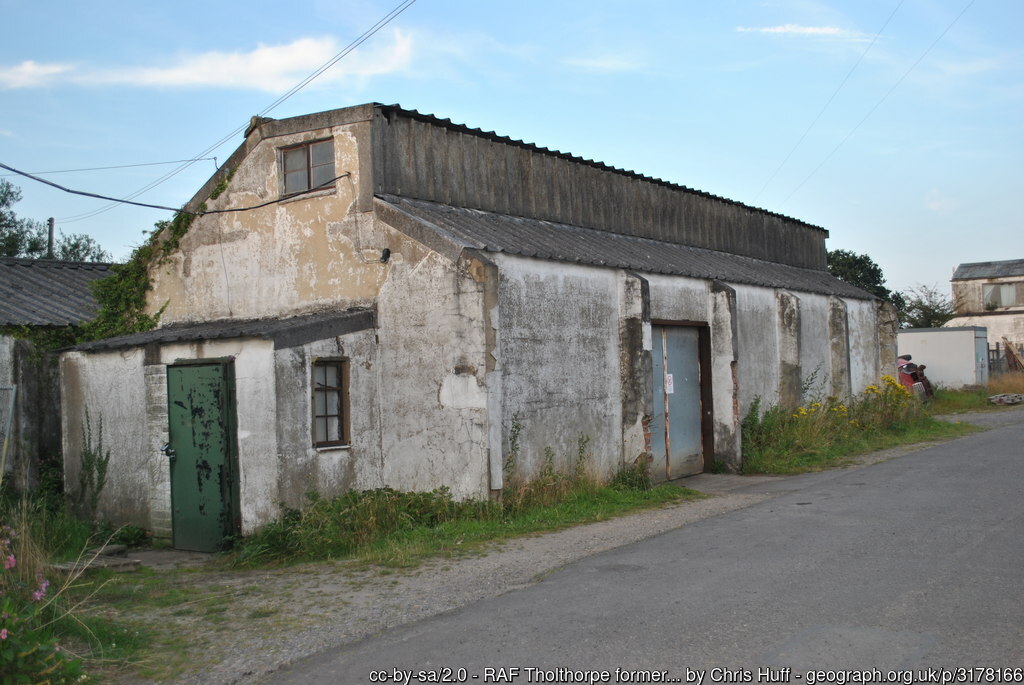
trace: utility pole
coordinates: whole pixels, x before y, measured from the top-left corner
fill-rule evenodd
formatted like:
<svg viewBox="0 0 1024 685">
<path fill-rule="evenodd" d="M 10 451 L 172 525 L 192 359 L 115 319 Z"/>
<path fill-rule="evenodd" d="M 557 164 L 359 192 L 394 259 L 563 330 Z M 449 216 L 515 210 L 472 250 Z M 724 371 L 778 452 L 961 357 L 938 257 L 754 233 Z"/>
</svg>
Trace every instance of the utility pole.
<svg viewBox="0 0 1024 685">
<path fill-rule="evenodd" d="M 53 217 L 48 218 L 48 241 L 47 254 L 46 258 L 52 260 L 54 257 L 53 246 L 54 248 L 54 231 L 55 221 Z"/>
</svg>

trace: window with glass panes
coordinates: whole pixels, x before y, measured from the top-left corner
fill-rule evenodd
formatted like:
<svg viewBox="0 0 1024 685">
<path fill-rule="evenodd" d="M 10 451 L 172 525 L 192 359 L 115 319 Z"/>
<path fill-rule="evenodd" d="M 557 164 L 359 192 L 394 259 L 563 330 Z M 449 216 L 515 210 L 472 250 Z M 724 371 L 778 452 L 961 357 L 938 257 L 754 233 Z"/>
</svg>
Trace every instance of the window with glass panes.
<svg viewBox="0 0 1024 685">
<path fill-rule="evenodd" d="M 292 194 L 326 186 L 335 178 L 333 140 L 323 140 L 283 149 L 282 154 L 284 181 L 284 194 Z"/>
<path fill-rule="evenodd" d="M 348 362 L 343 360 L 319 360 L 313 363 L 313 442 L 315 446 L 345 445 L 350 443 L 348 412 Z"/>
</svg>

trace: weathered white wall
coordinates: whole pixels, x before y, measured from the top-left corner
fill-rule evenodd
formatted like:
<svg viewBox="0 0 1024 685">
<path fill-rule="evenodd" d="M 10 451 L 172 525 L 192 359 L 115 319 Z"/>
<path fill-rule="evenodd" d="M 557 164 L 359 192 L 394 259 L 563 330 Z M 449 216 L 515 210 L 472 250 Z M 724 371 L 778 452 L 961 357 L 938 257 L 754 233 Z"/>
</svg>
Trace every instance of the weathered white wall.
<svg viewBox="0 0 1024 685">
<path fill-rule="evenodd" d="M 590 437 L 591 468 L 594 476 L 611 476 L 622 464 L 622 414 L 619 357 L 619 285 L 615 270 L 495 255 L 501 276 L 499 296 L 500 323 L 499 354 L 503 375 L 503 422 L 506 444 L 514 415 L 522 425 L 517 475 L 529 478 L 542 466 L 545 448 L 551 448 L 556 455 L 555 466 L 562 470 L 572 470 L 577 453 L 577 439 L 582 434 Z"/>
<path fill-rule="evenodd" d="M 1019 299 L 1024 285 L 1024 280 L 1019 275 L 995 278 L 984 278 L 962 281 L 952 281 L 951 286 L 953 297 L 957 312 L 967 314 L 986 311 L 984 296 L 984 285 L 1014 285 Z M 1019 304 L 1015 306 L 1000 307 L 995 310 L 1001 312 L 1014 312 L 1019 315 L 1024 315 L 1024 304 Z"/>
<path fill-rule="evenodd" d="M 933 385 L 956 389 L 974 385 L 985 385 L 988 381 L 988 355 L 986 330 L 981 327 L 964 328 L 915 329 L 899 331 L 898 336 L 899 355 L 911 354 L 914 363 L 927 366 L 924 372 Z"/>
<path fill-rule="evenodd" d="M 778 361 L 780 357 L 778 334 L 776 293 L 773 289 L 733 285 L 736 295 L 736 312 L 738 345 L 739 409 L 741 416 L 746 415 L 755 398 L 759 397 L 764 407 L 778 402 L 780 377 Z"/>
<path fill-rule="evenodd" d="M 708 321 L 710 302 L 710 282 L 686 277 L 676 277 L 652 274 L 644 276 L 650 284 L 650 318 L 655 320 L 704 322 Z"/>
<path fill-rule="evenodd" d="M 850 376 L 851 394 L 861 393 L 868 385 L 877 384 L 882 373 L 879 360 L 878 329 L 876 306 L 875 301 L 844 299 L 847 307 L 849 334 Z"/>
<path fill-rule="evenodd" d="M 319 310 L 344 302 L 349 306 L 371 304 L 390 268 L 380 260 L 383 245 L 375 232 L 372 213 L 353 211 L 361 181 L 358 156 L 369 154 L 359 146 L 369 141 L 369 121 L 264 139 L 243 159 L 222 196 L 207 203 L 209 209 L 252 207 L 280 197 L 279 148 L 332 136 L 334 141 L 335 175 L 350 174 L 336 181 L 332 187 L 245 212 L 203 216 L 195 220 L 175 251 L 151 271 L 153 288 L 148 295 L 148 311 L 153 314 L 163 306 L 162 323 L 219 319 L 259 318 Z"/>
<path fill-rule="evenodd" d="M 394 231 L 392 237 L 391 271 L 377 298 L 378 334 L 381 483 L 402 490 L 427 490 L 447 486 L 457 498 L 486 497 L 489 489 L 488 417 L 486 376 L 486 343 L 483 282 L 468 263 L 456 264 Z"/>
<path fill-rule="evenodd" d="M 118 524 L 128 523 L 149 527 L 149 495 L 154 473 L 166 465 L 166 457 L 150 449 L 145 411 L 146 396 L 143 366 L 145 355 L 141 349 L 97 353 L 67 352 L 61 358 L 62 398 L 62 418 L 64 442 L 65 486 L 68 492 L 77 492 L 86 412 L 89 418 L 94 449 L 98 448 L 102 428 L 102 449 L 111 452 L 106 486 L 102 492 L 98 516 Z"/>
<path fill-rule="evenodd" d="M 160 350 L 160 363 L 166 365 L 181 361 L 232 359 L 234 368 L 237 429 L 237 446 L 241 525 L 243 534 L 251 532 L 257 527 L 273 519 L 279 513 L 277 505 L 278 479 L 276 430 L 276 387 L 274 367 L 273 346 L 271 342 L 257 339 L 211 340 L 203 343 L 163 345 Z M 152 417 L 155 429 L 166 428 L 167 416 Z M 166 478 L 170 471 L 162 470 Z"/>
<path fill-rule="evenodd" d="M 797 293 L 800 299 L 800 333 L 802 341 L 800 359 L 802 379 L 809 397 L 826 397 L 831 394 L 832 384 L 832 374 L 828 320 L 829 314 L 829 297 L 822 295 L 807 293 Z"/>
<path fill-rule="evenodd" d="M 378 488 L 384 486 L 380 436 L 379 375 L 375 330 L 366 330 L 293 348 L 276 350 L 274 354 L 277 385 L 277 413 L 276 418 L 278 491 L 275 499 L 288 506 L 299 507 L 305 502 L 305 493 L 312 491 L 330 497 L 350 489 L 360 490 Z M 312 432 L 312 364 L 317 358 L 349 360 L 349 389 L 351 445 L 314 448 Z"/>
<path fill-rule="evenodd" d="M 997 342 L 1001 347 L 1005 346 L 1002 340 L 1003 336 L 1019 347 L 1024 347 L 1024 312 L 1010 312 L 1003 314 L 982 315 L 974 316 L 959 316 L 946 323 L 945 327 L 959 328 L 964 327 L 984 327 L 987 331 L 987 339 L 989 344 L 995 346 Z"/>
</svg>

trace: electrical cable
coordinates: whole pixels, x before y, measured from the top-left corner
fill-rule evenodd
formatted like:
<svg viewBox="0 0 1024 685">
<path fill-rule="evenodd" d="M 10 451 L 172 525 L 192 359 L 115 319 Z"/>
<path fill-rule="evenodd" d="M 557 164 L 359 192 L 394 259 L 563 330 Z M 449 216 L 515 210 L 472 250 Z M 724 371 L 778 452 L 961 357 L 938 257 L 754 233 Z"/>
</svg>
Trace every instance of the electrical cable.
<svg viewBox="0 0 1024 685">
<path fill-rule="evenodd" d="M 756 203 L 758 199 L 788 161 L 816 124 L 855 71 L 906 0 L 900 0 L 883 25 L 874 36 L 869 44 L 835 90 L 822 107 L 815 118 L 808 126 L 778 166 L 772 173 L 755 196 L 753 202 Z"/>
<path fill-rule="evenodd" d="M 779 205 L 780 207 L 787 202 L 817 173 L 845 143 L 867 120 L 884 102 L 891 94 L 923 60 L 957 22 L 977 0 L 970 0 L 964 8 L 896 82 L 826 156 L 797 186 Z"/>
<path fill-rule="evenodd" d="M 185 162 L 205 161 L 212 160 L 216 162 L 217 157 L 204 157 L 184 160 L 174 160 L 158 162 L 122 165 L 100 167 L 58 170 L 43 171 L 31 172 L 38 175 L 46 175 L 94 171 L 120 169 L 173 164 L 177 164 Z M 0 177 L 6 177 L 15 176 L 19 174 L 0 174 Z"/>
<path fill-rule="evenodd" d="M 340 179 L 350 176 L 350 172 L 345 172 L 313 188 L 265 202 L 254 206 L 216 210 L 209 210 L 202 212 L 192 212 L 185 209 L 153 204 L 136 202 L 131 200 L 115 198 L 85 191 L 71 189 L 56 183 L 17 169 L 0 162 L 0 168 L 7 169 L 15 174 L 28 178 L 68 193 L 110 201 L 115 204 L 127 204 L 140 207 L 170 211 L 196 216 L 244 212 L 261 208 L 323 189 Z"/>
<path fill-rule="evenodd" d="M 265 115 L 287 100 L 371 37 L 416 2 L 418 0 L 403 0 L 383 18 L 354 40 L 328 61 L 260 112 L 257 116 Z M 89 212 L 60 219 L 61 223 L 71 223 L 93 217 L 112 209 L 120 203 L 137 204 L 130 201 L 173 177 L 191 166 L 194 162 L 190 161 L 171 171 L 127 196 L 126 198 Z M 203 158 L 246 129 L 247 121 L 198 154 L 195 158 Z"/>
</svg>

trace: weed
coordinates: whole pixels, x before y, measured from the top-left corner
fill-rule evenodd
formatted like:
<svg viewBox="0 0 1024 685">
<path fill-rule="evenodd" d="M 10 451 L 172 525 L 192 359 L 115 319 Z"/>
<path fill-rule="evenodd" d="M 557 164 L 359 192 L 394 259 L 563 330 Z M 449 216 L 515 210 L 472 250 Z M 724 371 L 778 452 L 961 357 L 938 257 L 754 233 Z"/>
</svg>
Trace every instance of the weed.
<svg viewBox="0 0 1024 685">
<path fill-rule="evenodd" d="M 580 433 L 577 439 L 577 451 L 574 472 L 574 477 L 578 480 L 583 479 L 587 473 L 587 465 L 593 456 L 588 450 L 588 446 L 591 439 L 587 434 Z"/>
<path fill-rule="evenodd" d="M 649 491 L 653 486 L 649 465 L 649 460 L 645 458 L 640 458 L 633 465 L 623 467 L 613 478 L 610 483 L 611 488 L 622 491 Z"/>
<path fill-rule="evenodd" d="M 513 477 L 517 469 L 520 450 L 520 436 L 523 426 L 519 419 L 518 412 L 512 416 L 509 432 L 509 448 L 504 465 L 504 473 L 507 478 Z"/>
<path fill-rule="evenodd" d="M 819 469 L 838 464 L 851 455 L 897 444 L 921 440 L 940 434 L 961 434 L 971 429 L 941 424 L 931 418 L 922 404 L 891 376 L 883 376 L 881 383 L 870 385 L 860 394 L 844 402 L 832 396 L 794 409 L 776 406 L 762 410 L 760 398 L 755 398 L 741 424 L 744 462 L 743 471 L 747 473 L 794 473 Z"/>
<path fill-rule="evenodd" d="M 82 432 L 82 448 L 80 461 L 79 486 L 75 502 L 79 515 L 89 520 L 95 520 L 100 495 L 105 486 L 110 454 L 110 450 L 103 451 L 103 436 L 102 417 L 98 420 L 96 444 L 94 444 L 89 411 L 86 407 L 84 414 L 84 424 Z"/>
<path fill-rule="evenodd" d="M 956 413 L 968 411 L 991 410 L 1003 409 L 1003 405 L 992 404 L 988 399 L 992 395 L 1007 393 L 1024 394 L 1024 373 L 1006 373 L 998 375 L 991 376 L 987 385 L 965 388 L 956 390 L 940 387 L 935 390 L 935 398 L 930 408 L 930 412 L 934 414 Z"/>
<path fill-rule="evenodd" d="M 481 544 L 504 538 L 606 518 L 622 512 L 695 496 L 675 486 L 653 488 L 645 464 L 623 472 L 607 487 L 582 474 L 578 464 L 589 459 L 589 439 L 584 436 L 577 441 L 577 467 L 570 475 L 556 470 L 554 449 L 546 448 L 538 476 L 529 481 L 508 480 L 501 501 L 454 500 L 447 488 L 421 493 L 399 492 L 388 488 L 345 493 L 329 500 L 311 492 L 303 509 L 285 509 L 279 518 L 253 535 L 243 539 L 226 563 L 239 566 L 357 557 L 368 562 L 391 567 L 412 567 L 425 557 L 438 555 L 453 557 L 477 552 Z"/>
</svg>

